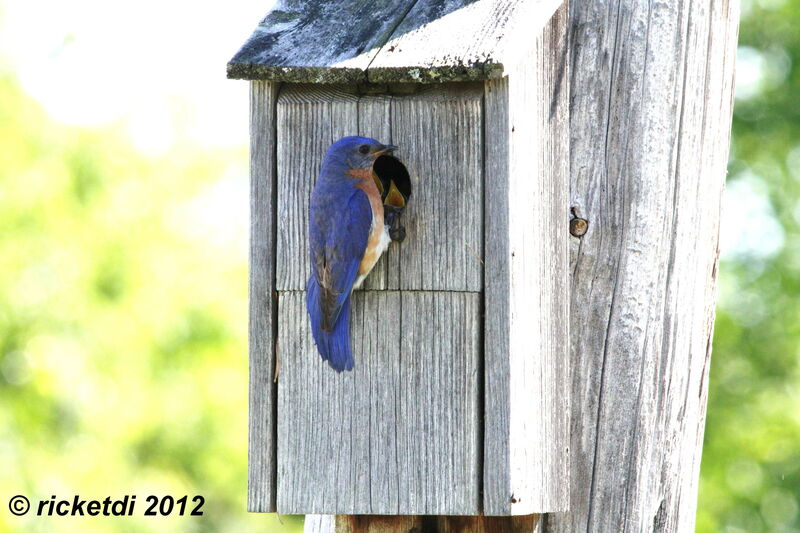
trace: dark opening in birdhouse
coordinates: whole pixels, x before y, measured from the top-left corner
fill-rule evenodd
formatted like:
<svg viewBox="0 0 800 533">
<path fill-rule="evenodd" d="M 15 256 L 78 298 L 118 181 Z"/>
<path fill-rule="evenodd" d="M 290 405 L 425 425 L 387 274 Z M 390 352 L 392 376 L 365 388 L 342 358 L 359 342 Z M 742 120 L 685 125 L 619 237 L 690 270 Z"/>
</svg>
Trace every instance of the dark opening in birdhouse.
<svg viewBox="0 0 800 533">
<path fill-rule="evenodd" d="M 406 233 L 404 228 L 400 223 L 399 217 L 406 205 L 411 194 L 411 181 L 409 172 L 403 163 L 393 155 L 382 155 L 377 158 L 373 165 L 373 172 L 378 183 L 384 205 L 384 219 L 389 228 L 389 233 L 392 240 L 399 242 L 403 241 Z"/>
</svg>

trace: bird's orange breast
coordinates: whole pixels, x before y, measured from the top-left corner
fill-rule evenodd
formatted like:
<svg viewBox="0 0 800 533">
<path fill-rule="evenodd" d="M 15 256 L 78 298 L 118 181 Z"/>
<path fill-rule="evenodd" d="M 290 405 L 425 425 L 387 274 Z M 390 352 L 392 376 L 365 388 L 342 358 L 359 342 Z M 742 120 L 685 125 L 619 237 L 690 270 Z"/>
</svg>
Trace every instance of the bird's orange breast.
<svg viewBox="0 0 800 533">
<path fill-rule="evenodd" d="M 357 181 L 355 186 L 365 192 L 369 200 L 372 212 L 372 225 L 366 249 L 359 267 L 359 276 L 363 279 L 371 270 L 380 257 L 386 246 L 382 237 L 385 231 L 384 222 L 384 211 L 380 193 L 372 177 L 372 169 L 356 169 L 347 171 L 351 177 Z"/>
</svg>

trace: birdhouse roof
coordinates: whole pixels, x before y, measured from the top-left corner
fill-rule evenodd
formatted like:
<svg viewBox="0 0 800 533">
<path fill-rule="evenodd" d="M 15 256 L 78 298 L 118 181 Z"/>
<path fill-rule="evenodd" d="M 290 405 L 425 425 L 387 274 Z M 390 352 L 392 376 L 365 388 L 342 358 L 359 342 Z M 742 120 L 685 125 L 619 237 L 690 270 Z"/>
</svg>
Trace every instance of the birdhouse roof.
<svg viewBox="0 0 800 533">
<path fill-rule="evenodd" d="M 478 80 L 500 77 L 519 54 L 531 46 L 562 0 L 279 0 L 228 64 L 228 78 L 313 83 L 424 83 Z"/>
</svg>

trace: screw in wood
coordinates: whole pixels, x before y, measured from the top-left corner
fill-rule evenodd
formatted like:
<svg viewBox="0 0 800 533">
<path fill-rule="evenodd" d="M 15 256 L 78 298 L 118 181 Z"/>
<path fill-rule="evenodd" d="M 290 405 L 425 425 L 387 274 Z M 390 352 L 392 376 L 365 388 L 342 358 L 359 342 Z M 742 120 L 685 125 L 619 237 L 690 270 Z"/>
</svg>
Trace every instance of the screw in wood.
<svg viewBox="0 0 800 533">
<path fill-rule="evenodd" d="M 569 226 L 569 230 L 571 235 L 577 237 L 581 237 L 587 232 L 588 228 L 588 222 L 586 219 L 575 217 L 570 220 Z"/>
</svg>

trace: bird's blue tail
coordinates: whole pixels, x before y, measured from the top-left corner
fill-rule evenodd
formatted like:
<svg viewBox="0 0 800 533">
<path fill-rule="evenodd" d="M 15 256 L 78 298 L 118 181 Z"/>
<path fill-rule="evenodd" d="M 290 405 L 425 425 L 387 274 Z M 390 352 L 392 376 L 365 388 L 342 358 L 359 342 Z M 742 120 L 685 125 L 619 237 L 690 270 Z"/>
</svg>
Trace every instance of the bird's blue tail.
<svg viewBox="0 0 800 533">
<path fill-rule="evenodd" d="M 322 359 L 327 361 L 332 368 L 339 372 L 346 370 L 352 370 L 354 364 L 350 342 L 349 320 L 350 316 L 350 295 L 345 299 L 332 331 L 328 332 L 322 329 L 322 315 L 319 303 L 319 286 L 316 279 L 312 274 L 309 280 L 307 288 L 307 308 L 315 342 Z"/>
</svg>

